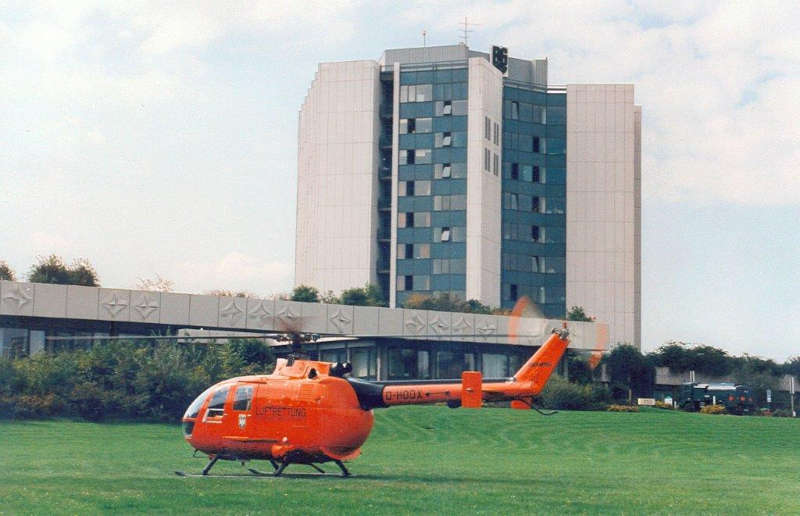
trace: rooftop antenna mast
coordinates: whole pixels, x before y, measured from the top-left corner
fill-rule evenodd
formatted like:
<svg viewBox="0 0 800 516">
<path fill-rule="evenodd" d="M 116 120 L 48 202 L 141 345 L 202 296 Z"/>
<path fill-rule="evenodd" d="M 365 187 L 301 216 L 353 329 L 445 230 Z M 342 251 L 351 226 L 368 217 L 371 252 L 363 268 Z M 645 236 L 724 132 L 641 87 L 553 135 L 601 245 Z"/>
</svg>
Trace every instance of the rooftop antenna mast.
<svg viewBox="0 0 800 516">
<path fill-rule="evenodd" d="M 459 32 L 461 33 L 461 38 L 464 45 L 468 47 L 468 40 L 470 32 L 471 33 L 475 31 L 469 28 L 472 26 L 480 25 L 475 23 L 469 22 L 466 15 L 463 22 L 463 28 L 459 28 Z"/>
<path fill-rule="evenodd" d="M 427 31 L 425 30 L 422 31 L 423 43 L 423 47 L 426 47 L 426 41 Z"/>
</svg>

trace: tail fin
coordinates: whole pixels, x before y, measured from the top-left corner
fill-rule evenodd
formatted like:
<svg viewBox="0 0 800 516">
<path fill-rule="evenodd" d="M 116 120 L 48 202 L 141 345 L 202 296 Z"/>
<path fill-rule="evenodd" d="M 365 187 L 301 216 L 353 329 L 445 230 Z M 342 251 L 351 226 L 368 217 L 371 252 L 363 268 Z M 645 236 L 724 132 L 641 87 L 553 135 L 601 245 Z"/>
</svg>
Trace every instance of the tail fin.
<svg viewBox="0 0 800 516">
<path fill-rule="evenodd" d="M 568 331 L 564 329 L 562 330 L 553 330 L 553 334 L 550 337 L 541 347 L 520 369 L 514 376 L 515 382 L 532 382 L 533 394 L 537 394 L 543 388 L 569 344 L 568 338 Z"/>
</svg>

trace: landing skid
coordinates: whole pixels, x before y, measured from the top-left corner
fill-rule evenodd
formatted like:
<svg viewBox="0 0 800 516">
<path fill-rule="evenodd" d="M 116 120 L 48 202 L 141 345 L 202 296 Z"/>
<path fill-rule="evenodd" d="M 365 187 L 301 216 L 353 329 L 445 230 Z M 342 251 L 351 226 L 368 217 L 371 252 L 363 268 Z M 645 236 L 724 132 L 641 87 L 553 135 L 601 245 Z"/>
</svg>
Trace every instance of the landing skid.
<svg viewBox="0 0 800 516">
<path fill-rule="evenodd" d="M 293 462 L 290 460 L 285 460 L 279 463 L 272 459 L 268 459 L 273 468 L 273 473 L 265 472 L 252 468 L 246 468 L 253 476 L 272 476 L 276 477 L 281 476 L 286 469 L 291 464 L 303 464 L 311 467 L 321 474 L 325 475 L 326 473 L 323 469 L 314 463 L 304 462 Z M 221 457 L 215 456 L 210 458 L 208 463 L 199 474 L 195 473 L 189 473 L 182 471 L 175 471 L 176 475 L 182 477 L 200 477 L 209 476 L 209 472 Z M 342 477 L 347 477 L 352 475 L 344 464 L 339 460 L 334 460 L 334 463 L 340 468 Z M 225 476 L 227 475 L 212 475 L 215 477 Z M 241 465 L 244 466 L 244 460 Z"/>
</svg>

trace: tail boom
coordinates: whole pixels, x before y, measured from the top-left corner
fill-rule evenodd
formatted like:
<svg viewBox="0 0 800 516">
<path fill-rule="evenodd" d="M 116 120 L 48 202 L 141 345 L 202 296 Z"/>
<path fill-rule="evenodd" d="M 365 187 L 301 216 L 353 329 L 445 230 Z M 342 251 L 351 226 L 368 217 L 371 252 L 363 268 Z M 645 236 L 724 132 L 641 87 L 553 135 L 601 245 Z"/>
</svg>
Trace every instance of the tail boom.
<svg viewBox="0 0 800 516">
<path fill-rule="evenodd" d="M 555 330 L 548 339 L 520 369 L 512 378 L 506 381 L 480 384 L 481 399 L 485 401 L 499 401 L 526 398 L 537 395 L 542 390 L 569 344 L 567 330 Z M 426 404 L 462 400 L 466 384 L 467 398 L 474 397 L 474 384 L 467 384 L 466 378 L 461 383 L 412 384 L 394 385 L 384 385 L 381 394 L 383 406 Z"/>
</svg>

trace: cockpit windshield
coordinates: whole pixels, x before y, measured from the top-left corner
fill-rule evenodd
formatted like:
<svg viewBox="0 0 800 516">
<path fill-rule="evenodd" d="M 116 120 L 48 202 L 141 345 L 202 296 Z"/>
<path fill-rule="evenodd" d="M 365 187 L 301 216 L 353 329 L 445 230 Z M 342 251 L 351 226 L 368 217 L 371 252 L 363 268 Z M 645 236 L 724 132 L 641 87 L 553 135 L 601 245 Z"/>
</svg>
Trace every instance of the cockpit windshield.
<svg viewBox="0 0 800 516">
<path fill-rule="evenodd" d="M 182 418 L 196 418 L 198 414 L 203 403 L 210 393 L 214 387 L 212 386 L 199 395 L 192 403 L 188 408 Z"/>
</svg>

